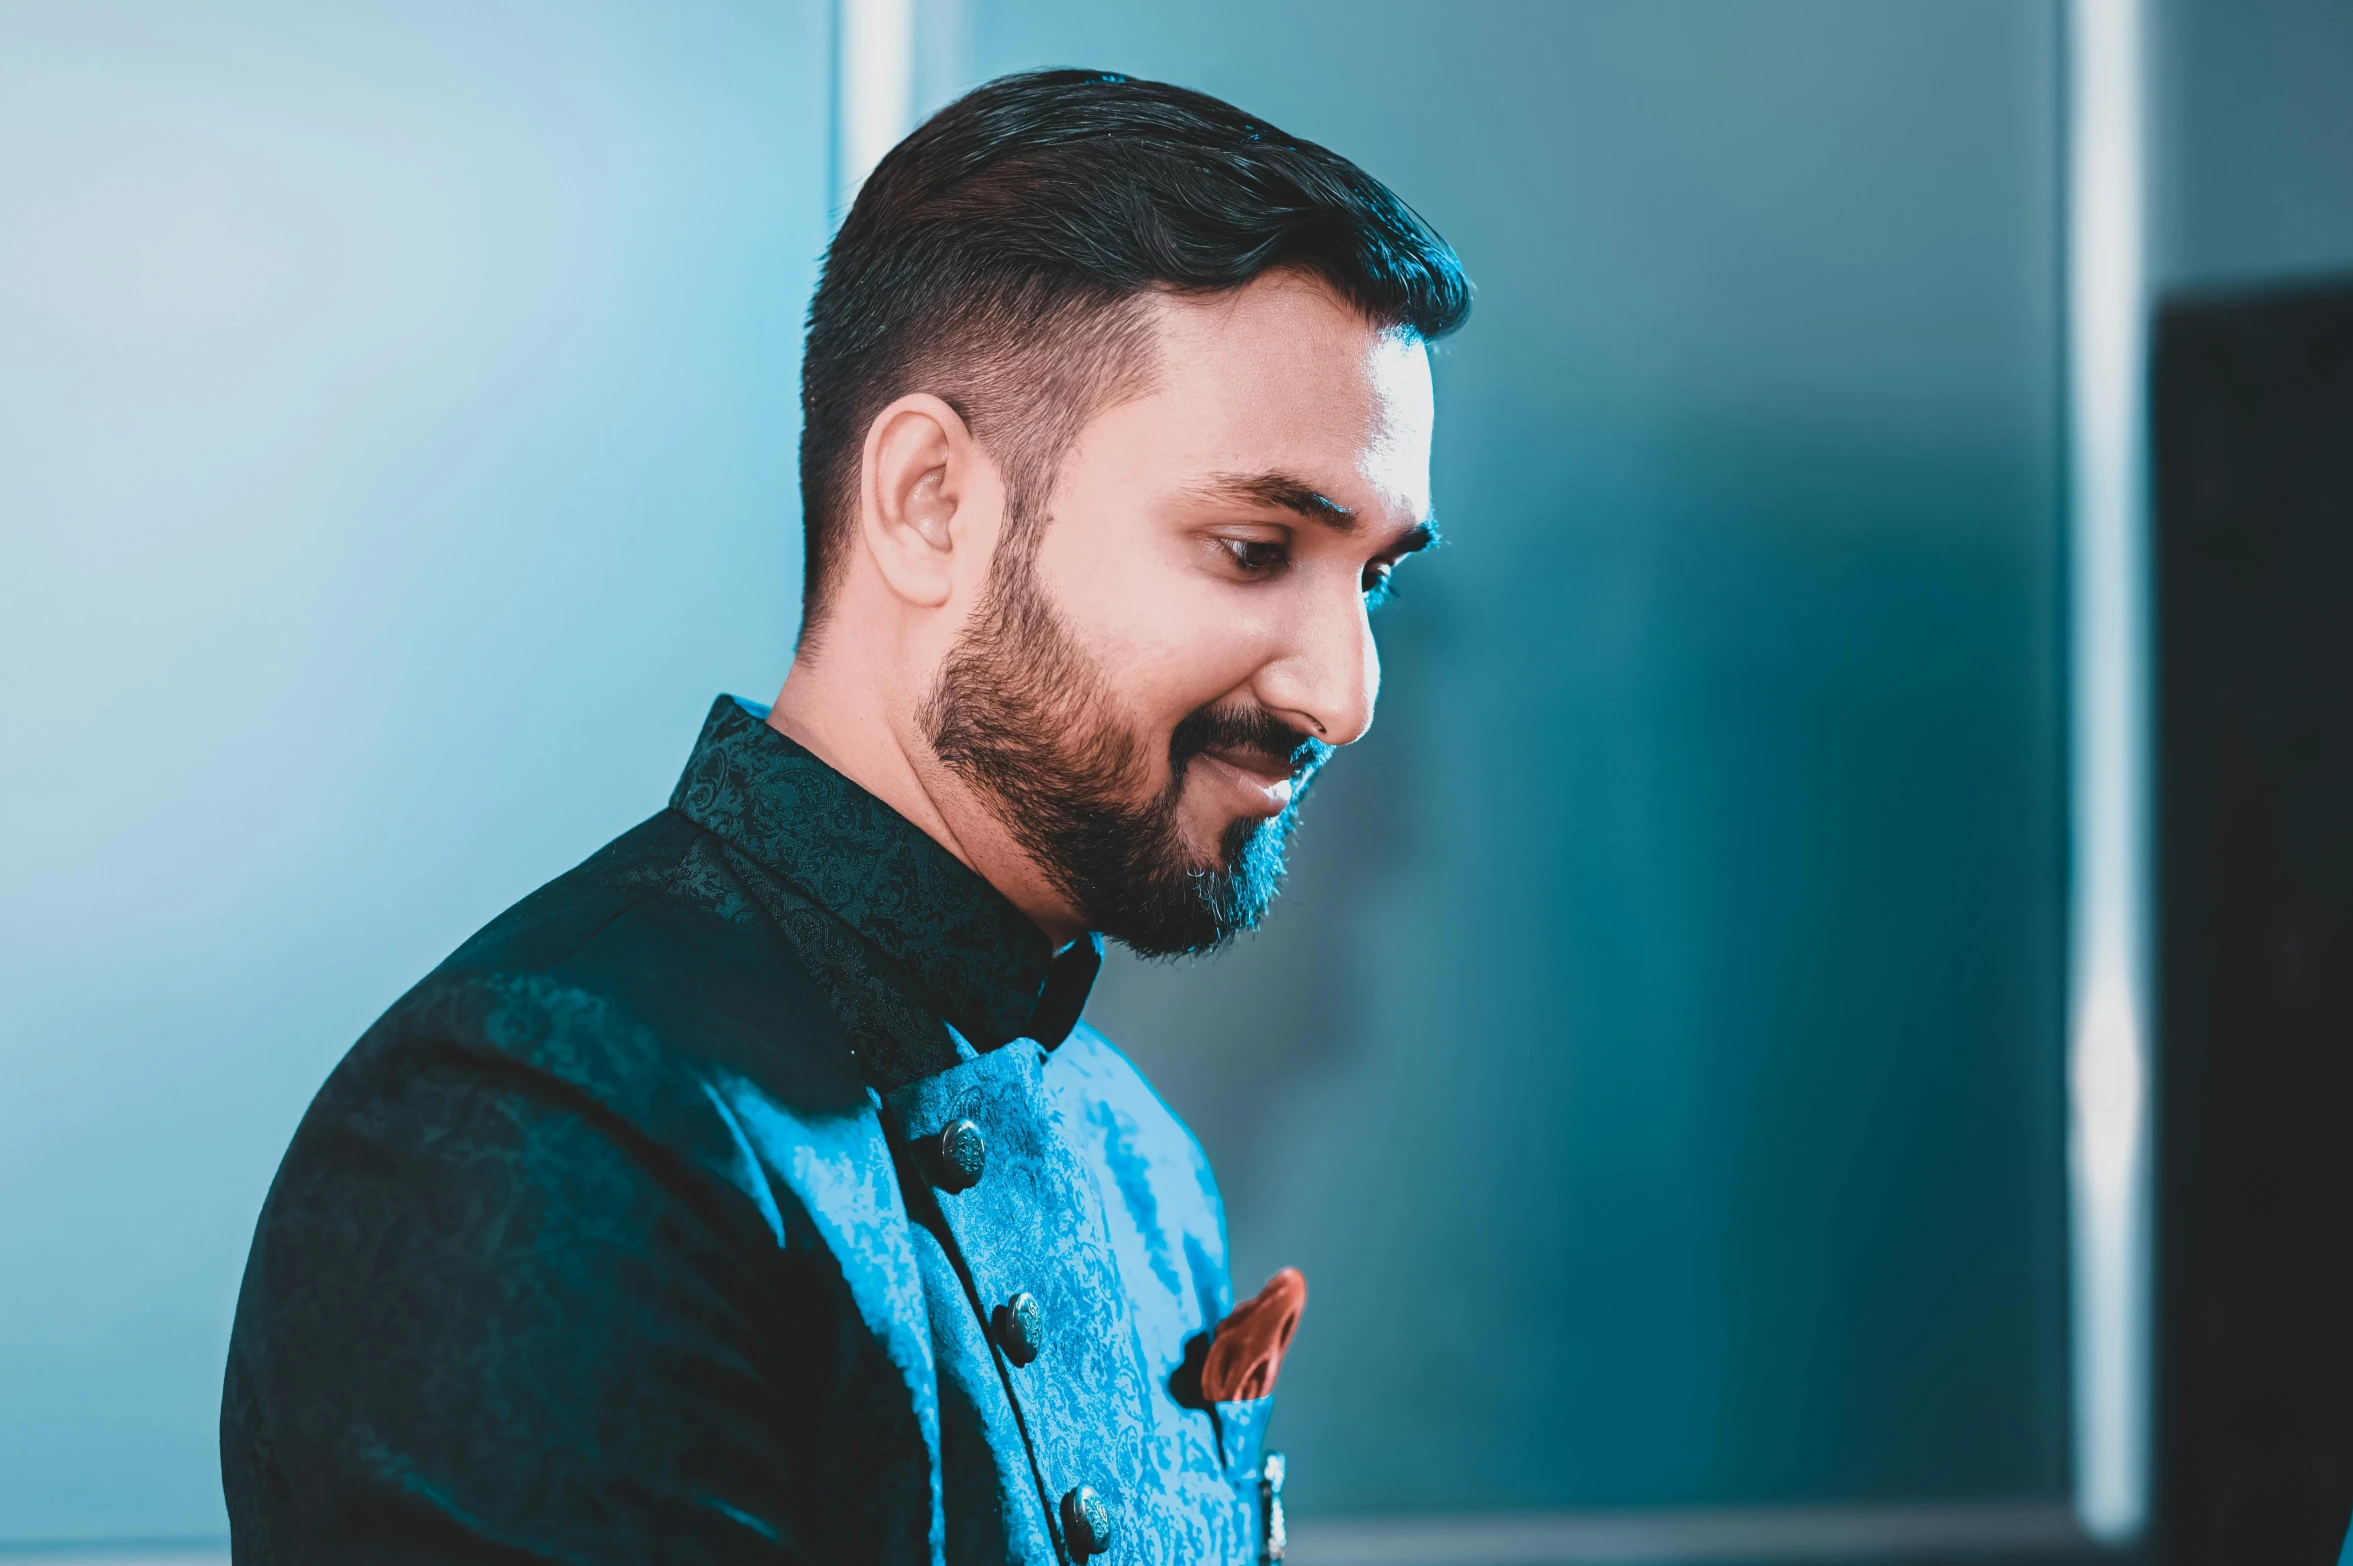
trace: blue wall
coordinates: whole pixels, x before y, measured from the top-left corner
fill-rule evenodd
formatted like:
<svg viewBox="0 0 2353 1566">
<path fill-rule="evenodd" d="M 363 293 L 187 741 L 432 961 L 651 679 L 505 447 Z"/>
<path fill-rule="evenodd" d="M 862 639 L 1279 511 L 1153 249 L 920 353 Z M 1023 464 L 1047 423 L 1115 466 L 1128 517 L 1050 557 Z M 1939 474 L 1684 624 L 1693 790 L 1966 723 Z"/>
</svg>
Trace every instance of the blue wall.
<svg viewBox="0 0 2353 1566">
<path fill-rule="evenodd" d="M 1374 736 L 1333 765 L 1306 820 L 1294 891 L 1260 939 L 1207 970 L 1115 968 L 1092 1015 L 1131 1046 L 1209 1143 L 1227 1186 L 1239 1271 L 1302 1265 L 1312 1294 L 1275 1427 L 1302 1513 L 2062 1494 L 2066 1483 L 2060 1057 L 2062 913 L 2056 9 L 2030 0 L 1505 0 L 1443 9 L 1397 0 L 1197 0 L 1179 7 L 975 0 L 971 76 L 1042 62 L 1110 66 L 1203 86 L 1348 153 L 1391 182 L 1458 244 L 1480 289 L 1476 317 L 1441 357 L 1438 502 L 1451 542 L 1412 569 L 1381 630 L 1389 678 Z"/>
<path fill-rule="evenodd" d="M 325 1071 L 376 1013 L 486 917 L 660 805 L 714 691 L 771 692 L 784 671 L 798 603 L 796 337 L 826 227 L 827 9 L 817 0 L 660 7 L 629 3 L 74 4 L 0 9 L 0 658 L 8 702 L 0 784 L 0 1539 L 217 1533 L 222 1526 L 214 1436 L 225 1331 L 255 1211 L 295 1120 Z"/>
</svg>

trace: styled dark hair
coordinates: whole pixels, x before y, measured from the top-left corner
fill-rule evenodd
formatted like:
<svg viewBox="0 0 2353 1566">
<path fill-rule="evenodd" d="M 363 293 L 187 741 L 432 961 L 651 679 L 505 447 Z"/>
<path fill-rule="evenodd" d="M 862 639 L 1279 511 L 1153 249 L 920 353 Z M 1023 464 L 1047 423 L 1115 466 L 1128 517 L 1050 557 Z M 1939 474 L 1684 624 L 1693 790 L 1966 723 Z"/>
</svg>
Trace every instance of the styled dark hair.
<svg viewBox="0 0 2353 1566">
<path fill-rule="evenodd" d="M 852 540 L 864 435 L 879 410 L 911 391 L 931 392 L 955 408 L 1006 475 L 1009 550 L 1035 540 L 1056 467 L 1086 421 L 1118 391 L 1137 388 L 1152 368 L 1146 292 L 1211 293 L 1236 289 L 1273 270 L 1312 275 L 1374 324 L 1435 340 L 1462 324 L 1471 292 L 1455 253 L 1414 211 L 1354 164 L 1199 92 L 1104 72 L 1049 69 L 997 78 L 950 104 L 903 140 L 872 171 L 829 249 L 809 313 L 803 370 L 801 468 L 806 554 L 803 636 L 817 625 Z"/>
</svg>

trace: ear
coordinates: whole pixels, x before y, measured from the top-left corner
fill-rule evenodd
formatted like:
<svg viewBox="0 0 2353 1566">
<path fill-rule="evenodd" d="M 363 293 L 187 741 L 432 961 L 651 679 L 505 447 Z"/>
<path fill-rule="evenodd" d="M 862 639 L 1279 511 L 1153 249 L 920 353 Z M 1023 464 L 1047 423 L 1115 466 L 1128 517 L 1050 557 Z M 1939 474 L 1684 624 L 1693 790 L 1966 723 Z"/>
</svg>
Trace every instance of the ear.
<svg viewBox="0 0 2353 1566">
<path fill-rule="evenodd" d="M 958 546 L 986 550 L 989 541 L 972 539 L 970 527 L 959 527 L 959 506 L 970 496 L 977 463 L 986 462 L 963 420 L 947 402 L 928 394 L 910 394 L 893 401 L 870 423 L 864 448 L 860 489 L 860 528 L 863 542 L 890 591 L 913 607 L 936 608 L 948 602 L 955 584 Z"/>
</svg>

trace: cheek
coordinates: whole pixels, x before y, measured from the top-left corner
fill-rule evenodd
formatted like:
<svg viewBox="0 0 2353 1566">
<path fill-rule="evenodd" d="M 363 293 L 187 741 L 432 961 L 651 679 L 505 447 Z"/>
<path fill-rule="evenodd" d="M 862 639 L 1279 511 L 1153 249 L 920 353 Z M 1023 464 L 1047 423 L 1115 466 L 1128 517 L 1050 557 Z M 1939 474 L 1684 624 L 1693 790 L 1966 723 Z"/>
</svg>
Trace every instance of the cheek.
<svg viewBox="0 0 2353 1566">
<path fill-rule="evenodd" d="M 1245 685 L 1268 658 L 1269 633 L 1248 616 L 1236 615 L 1229 595 L 1212 591 L 1178 589 L 1163 592 L 1154 603 L 1136 603 L 1106 630 L 1107 668 L 1120 689 L 1149 720 L 1164 728 Z"/>
<path fill-rule="evenodd" d="M 1142 724 L 1162 730 L 1242 686 L 1271 656 L 1277 632 L 1266 614 L 1233 587 L 1202 572 L 1170 568 L 1164 561 L 1134 560 L 1070 572 L 1055 589 L 1065 617 L 1106 680 Z"/>
</svg>

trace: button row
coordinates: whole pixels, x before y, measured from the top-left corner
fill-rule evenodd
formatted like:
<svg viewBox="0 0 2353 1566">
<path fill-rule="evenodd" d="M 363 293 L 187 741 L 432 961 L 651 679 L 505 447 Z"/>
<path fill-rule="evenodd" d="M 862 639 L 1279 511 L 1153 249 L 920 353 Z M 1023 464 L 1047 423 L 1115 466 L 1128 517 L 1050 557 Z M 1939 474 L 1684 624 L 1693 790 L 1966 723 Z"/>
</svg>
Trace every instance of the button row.
<svg viewBox="0 0 2353 1566">
<path fill-rule="evenodd" d="M 987 1140 L 977 1123 L 964 1117 L 941 1129 L 930 1148 L 933 1183 L 953 1195 L 977 1187 L 986 1172 Z M 1064 1540 L 1072 1557 L 1081 1561 L 1110 1551 L 1118 1533 L 1118 1513 L 1092 1486 L 1081 1485 L 1064 1494 L 1059 1507 Z M 1033 1293 L 1019 1291 L 993 1309 L 989 1329 L 1001 1351 L 1015 1367 L 1024 1367 L 1037 1360 L 1044 1342 L 1043 1308 Z"/>
</svg>

